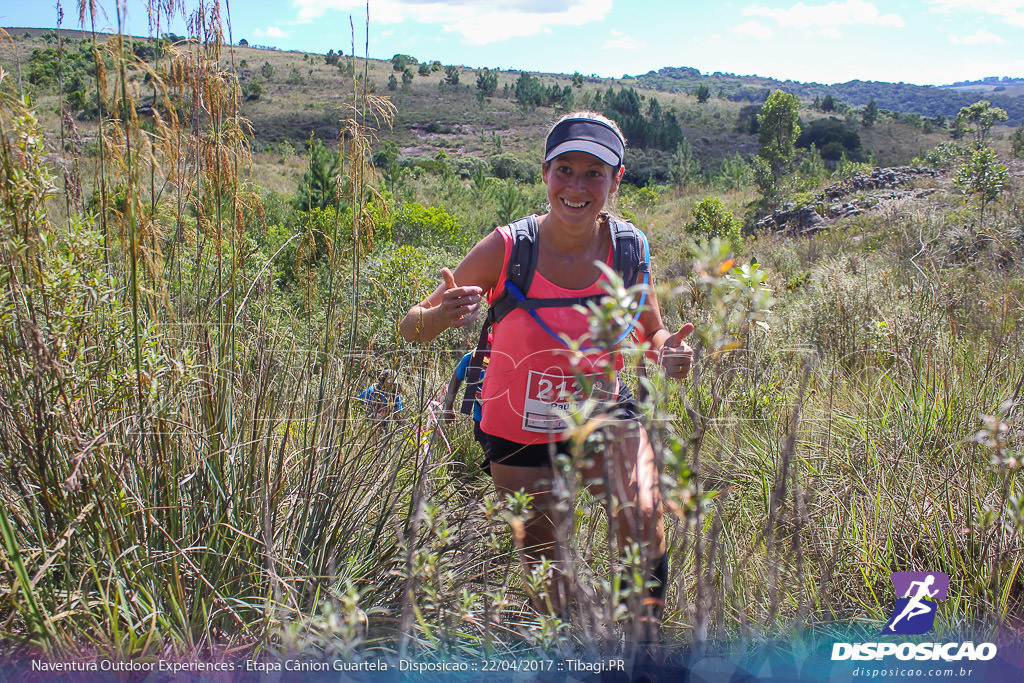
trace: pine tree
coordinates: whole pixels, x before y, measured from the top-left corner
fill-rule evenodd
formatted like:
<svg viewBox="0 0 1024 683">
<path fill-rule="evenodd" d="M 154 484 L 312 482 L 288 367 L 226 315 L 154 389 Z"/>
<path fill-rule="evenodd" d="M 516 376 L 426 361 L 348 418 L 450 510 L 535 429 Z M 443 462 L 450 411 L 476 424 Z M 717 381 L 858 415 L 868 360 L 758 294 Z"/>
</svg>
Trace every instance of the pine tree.
<svg viewBox="0 0 1024 683">
<path fill-rule="evenodd" d="M 763 176 L 765 183 L 761 186 L 766 198 L 772 200 L 777 199 L 781 193 L 782 179 L 788 174 L 795 156 L 795 143 L 801 131 L 798 121 L 799 99 L 793 94 L 777 90 L 770 94 L 757 117 L 759 127 L 758 131 L 760 146 L 758 156 L 766 166 L 767 175 Z"/>
<path fill-rule="evenodd" d="M 862 113 L 862 122 L 865 127 L 872 127 L 877 120 L 879 113 L 878 107 L 873 97 L 872 97 Z"/>
<path fill-rule="evenodd" d="M 336 205 L 339 197 L 337 178 L 340 172 L 340 163 L 337 154 L 323 145 L 319 139 L 313 139 L 306 145 L 309 152 L 309 165 L 299 186 L 296 202 L 296 207 L 301 210 L 310 210 L 314 208 L 323 208 Z"/>
</svg>

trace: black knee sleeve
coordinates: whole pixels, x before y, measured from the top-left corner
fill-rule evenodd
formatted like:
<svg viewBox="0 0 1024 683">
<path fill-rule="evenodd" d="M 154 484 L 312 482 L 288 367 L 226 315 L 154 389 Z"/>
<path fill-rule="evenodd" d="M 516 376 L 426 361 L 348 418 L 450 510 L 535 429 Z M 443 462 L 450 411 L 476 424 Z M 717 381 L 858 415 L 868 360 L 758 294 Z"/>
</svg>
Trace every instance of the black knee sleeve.
<svg viewBox="0 0 1024 683">
<path fill-rule="evenodd" d="M 647 593 L 648 597 L 660 600 L 664 600 L 668 576 L 668 562 L 667 553 L 664 553 L 658 560 L 651 572 L 650 579 L 653 584 L 648 589 Z"/>
</svg>

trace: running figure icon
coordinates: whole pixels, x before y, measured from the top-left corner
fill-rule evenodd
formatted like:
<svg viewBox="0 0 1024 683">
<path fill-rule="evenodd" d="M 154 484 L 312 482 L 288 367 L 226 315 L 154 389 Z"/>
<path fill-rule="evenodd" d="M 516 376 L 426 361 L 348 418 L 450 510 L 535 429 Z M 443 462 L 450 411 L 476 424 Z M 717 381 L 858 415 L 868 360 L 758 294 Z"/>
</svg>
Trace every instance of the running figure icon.
<svg viewBox="0 0 1024 683">
<path fill-rule="evenodd" d="M 930 573 L 924 581 L 915 581 L 911 583 L 908 592 L 904 597 L 909 599 L 904 609 L 897 617 L 893 619 L 889 626 L 889 630 L 895 632 L 895 627 L 898 622 L 904 618 L 911 619 L 920 615 L 930 613 L 933 608 L 928 605 L 922 603 L 924 598 L 934 598 L 938 590 L 929 590 L 929 587 L 933 585 L 935 580 L 935 576 Z M 915 585 L 917 588 L 916 592 L 912 595 Z"/>
<path fill-rule="evenodd" d="M 891 576 L 898 597 L 895 602 L 893 617 L 884 629 L 884 633 L 913 634 L 923 634 L 932 629 L 937 608 L 937 601 L 945 600 L 949 585 L 948 576 L 941 572 L 895 572 Z"/>
</svg>

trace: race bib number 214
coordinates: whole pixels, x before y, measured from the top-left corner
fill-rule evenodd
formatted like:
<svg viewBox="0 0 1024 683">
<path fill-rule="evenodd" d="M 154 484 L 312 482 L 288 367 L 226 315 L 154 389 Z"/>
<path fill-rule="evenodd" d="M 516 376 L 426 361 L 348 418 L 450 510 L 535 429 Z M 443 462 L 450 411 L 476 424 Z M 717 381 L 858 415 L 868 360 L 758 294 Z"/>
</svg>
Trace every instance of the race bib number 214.
<svg viewBox="0 0 1024 683">
<path fill-rule="evenodd" d="M 573 411 L 574 405 L 588 399 L 587 392 L 576 377 L 530 370 L 523 410 L 523 429 L 527 431 L 548 433 L 565 431 L 568 427 L 562 413 Z M 590 393 L 596 398 L 608 398 L 608 390 L 605 379 L 600 375 L 587 376 L 587 382 L 590 386 Z"/>
</svg>

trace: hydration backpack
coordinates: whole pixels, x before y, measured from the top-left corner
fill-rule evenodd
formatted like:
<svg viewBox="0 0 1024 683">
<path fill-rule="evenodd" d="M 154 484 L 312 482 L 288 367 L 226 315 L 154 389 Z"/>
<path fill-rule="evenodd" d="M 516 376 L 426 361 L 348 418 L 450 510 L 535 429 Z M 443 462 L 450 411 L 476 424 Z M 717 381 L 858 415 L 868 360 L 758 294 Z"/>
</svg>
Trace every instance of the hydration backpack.
<svg viewBox="0 0 1024 683">
<path fill-rule="evenodd" d="M 515 308 L 525 309 L 544 330 L 562 344 L 566 344 L 536 313 L 537 308 L 580 306 L 604 298 L 605 293 L 579 297 L 547 298 L 526 299 L 536 268 L 538 253 L 538 225 L 536 215 L 531 215 L 509 224 L 512 240 L 512 244 L 503 291 L 491 304 L 483 324 L 477 346 L 466 372 L 466 385 L 460 412 L 472 415 L 473 404 L 479 399 L 483 370 L 483 359 L 490 353 L 491 345 L 488 338 L 492 325 L 501 320 Z M 633 224 L 608 216 L 613 246 L 613 269 L 622 277 L 625 288 L 631 287 L 642 280 L 645 285 L 649 282 L 650 252 L 646 237 Z M 631 324 L 617 341 L 624 339 L 633 329 L 639 316 L 639 310 Z M 641 298 L 640 304 L 642 308 L 646 293 Z"/>
</svg>

